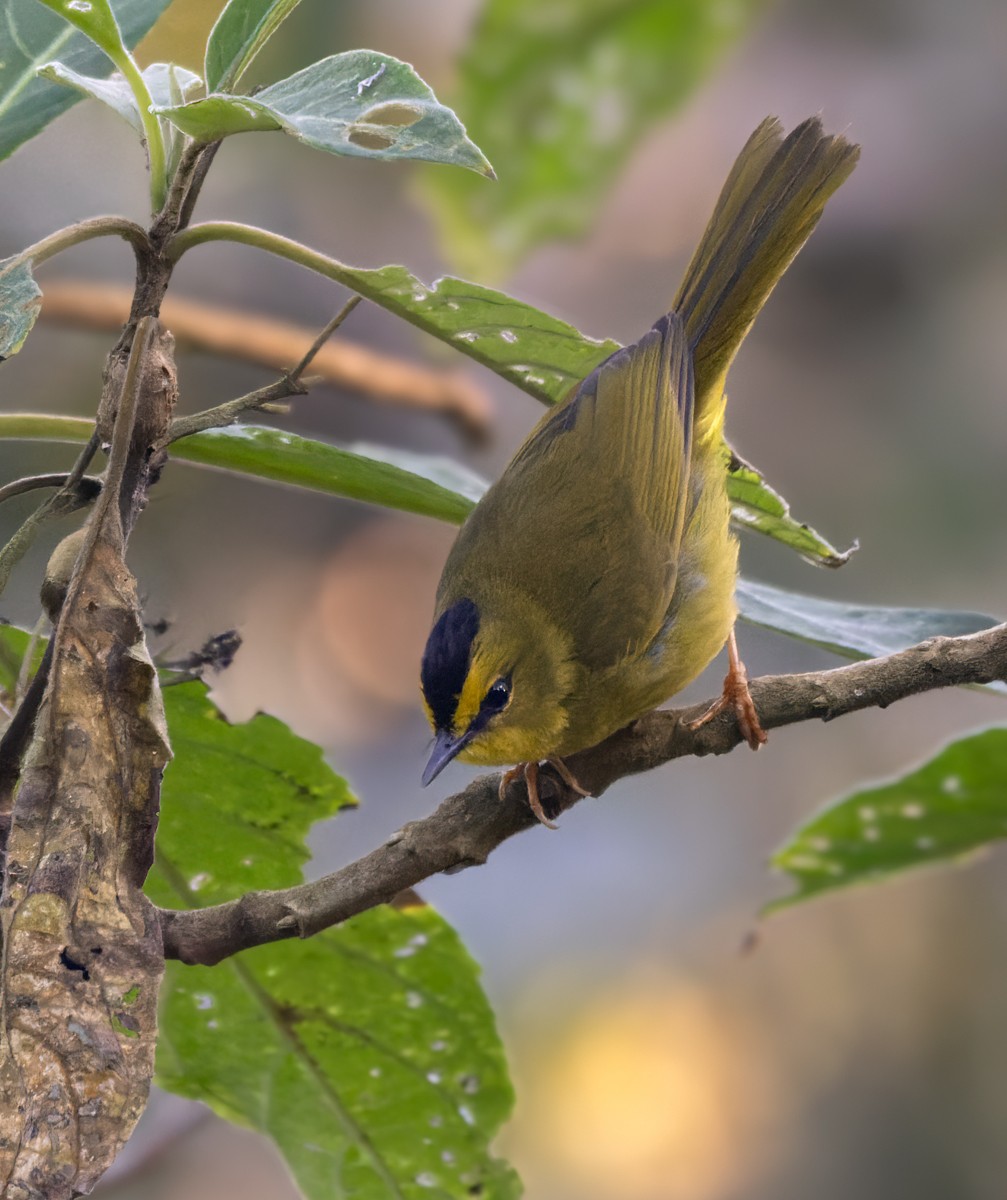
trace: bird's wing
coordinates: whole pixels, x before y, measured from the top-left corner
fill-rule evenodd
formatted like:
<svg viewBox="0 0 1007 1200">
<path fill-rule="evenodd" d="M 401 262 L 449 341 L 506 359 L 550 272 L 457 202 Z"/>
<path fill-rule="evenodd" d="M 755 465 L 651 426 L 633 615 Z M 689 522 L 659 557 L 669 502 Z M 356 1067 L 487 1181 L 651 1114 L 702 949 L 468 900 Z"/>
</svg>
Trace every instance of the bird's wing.
<svg viewBox="0 0 1007 1200">
<path fill-rule="evenodd" d="M 618 351 L 587 377 L 566 401 L 541 421 L 470 519 L 457 548 L 461 555 L 473 537 L 494 548 L 488 557 L 503 583 L 520 587 L 548 611 L 559 616 L 581 662 L 598 669 L 648 645 L 663 622 L 675 587 L 679 543 L 690 502 L 689 467 L 694 397 L 691 357 L 680 318 L 671 312 L 637 342 Z"/>
</svg>

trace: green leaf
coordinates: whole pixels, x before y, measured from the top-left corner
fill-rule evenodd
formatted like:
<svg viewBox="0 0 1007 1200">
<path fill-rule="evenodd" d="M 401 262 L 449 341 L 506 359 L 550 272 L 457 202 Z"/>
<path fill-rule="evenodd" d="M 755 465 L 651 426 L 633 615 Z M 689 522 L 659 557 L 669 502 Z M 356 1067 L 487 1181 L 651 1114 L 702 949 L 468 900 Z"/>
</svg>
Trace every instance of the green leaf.
<svg viewBox="0 0 1007 1200">
<path fill-rule="evenodd" d="M 366 442 L 354 442 L 346 449 L 370 460 L 386 463 L 421 477 L 450 491 L 473 504 L 477 502 L 488 489 L 489 483 L 480 475 L 466 466 L 446 456 L 432 455 Z"/>
<path fill-rule="evenodd" d="M 0 361 L 10 357 L 19 351 L 36 320 L 42 304 L 42 294 L 33 277 L 31 260 L 21 260 L 17 256 L 0 261 Z"/>
<path fill-rule="evenodd" d="M 58 61 L 43 66 L 39 72 L 42 77 L 75 89 L 84 95 L 98 100 L 112 109 L 142 135 L 142 124 L 133 91 L 121 74 L 115 73 L 107 79 L 81 75 Z M 176 87 L 183 97 L 201 84 L 199 76 L 175 64 L 156 63 L 145 69 L 141 74 L 155 104 L 170 104 Z"/>
<path fill-rule="evenodd" d="M 26 631 L 0 621 L 0 691 L 8 708 L 15 691 L 23 659 L 31 640 L 31 635 Z"/>
<path fill-rule="evenodd" d="M 109 0 L 38 0 L 45 6 L 85 34 L 107 55 L 117 63 L 125 49 L 120 31 Z"/>
<path fill-rule="evenodd" d="M 941 636 L 957 637 L 989 628 L 999 623 L 998 619 L 985 614 L 944 610 L 863 605 L 832 601 L 780 589 L 746 579 L 738 581 L 737 596 L 741 617 L 750 623 L 774 630 L 813 644 L 850 659 L 864 659 L 884 656 L 907 648 L 930 637 Z"/>
<path fill-rule="evenodd" d="M 442 277 L 429 287 L 402 266 L 393 265 L 377 269 L 341 267 L 339 281 L 485 366 L 545 404 L 555 404 L 620 345 L 613 340 L 599 341 L 586 336 L 571 325 L 496 290 L 451 277 Z"/>
<path fill-rule="evenodd" d="M 589 227 L 606 192 L 644 134 L 685 99 L 762 6 L 757 0 L 717 5 L 706 0 L 584 0 L 576 4 L 544 4 L 537 0 L 490 0 L 483 7 L 472 38 L 461 62 L 455 105 L 498 169 L 501 184 L 492 190 L 473 187 L 470 179 L 427 176 L 423 181 L 447 249 L 460 270 L 484 278 L 500 278 L 532 247 L 550 238 L 579 236 Z"/>
<path fill-rule="evenodd" d="M 207 697 L 206 685 L 194 681 L 163 689 L 174 759 L 165 775 L 162 797 L 162 816 L 157 835 L 157 862 L 146 889 L 157 903 L 199 905 L 225 902 L 250 888 L 278 888 L 301 882 L 301 869 L 309 856 L 303 840 L 312 824 L 356 803 L 346 783 L 326 765 L 320 748 L 294 735 L 282 722 L 263 714 L 242 725 L 230 725 Z"/>
<path fill-rule="evenodd" d="M 951 743 L 925 764 L 901 778 L 857 792 L 833 804 L 804 824 L 772 858 L 773 866 L 789 875 L 796 886 L 796 891 L 769 904 L 767 912 L 789 906 L 826 891 L 879 880 L 906 869 L 959 859 L 964 854 L 1007 837 L 1007 729 L 993 728 Z"/>
<path fill-rule="evenodd" d="M 620 346 L 617 342 L 591 339 L 569 324 L 501 292 L 451 277 L 443 277 L 429 287 L 400 265 L 370 270 L 340 265 L 333 277 L 428 333 L 448 343 L 544 403 L 555 404 Z M 724 457 L 728 467 L 728 490 L 735 526 L 766 534 L 818 565 L 838 567 L 847 561 L 853 549 L 840 551 L 809 526 L 792 518 L 788 505 L 755 468 L 738 457 L 725 442 Z"/>
<path fill-rule="evenodd" d="M 313 938 L 264 946 L 208 968 L 167 964 L 156 1075 L 162 1087 L 205 1102 L 221 1115 L 272 1136 L 309 1200 L 326 1200 L 335 1195 L 380 1200 L 477 1195 L 502 1200 L 521 1193 L 514 1172 L 488 1154 L 487 1143 L 510 1111 L 512 1095 L 491 1013 L 479 987 L 477 970 L 451 929 L 429 908 L 376 909 Z M 266 716 L 233 728 L 222 721 L 199 683 L 167 688 L 164 701 L 176 757 L 165 775 L 156 862 L 147 891 L 160 905 L 187 906 L 236 898 L 248 890 L 297 884 L 307 853 L 302 841 L 311 822 L 330 815 L 349 800 L 345 785 L 323 765 L 320 752 Z"/>
<path fill-rule="evenodd" d="M 173 444 L 172 455 L 179 459 L 409 511 L 460 524 L 481 492 L 479 478 L 455 465 L 452 474 L 446 469 L 386 448 L 367 456 L 265 427 L 241 425 L 199 434 Z M 550 391 L 569 390 L 566 382 L 578 358 L 584 363 L 601 345 L 579 337 L 571 327 L 547 317 L 544 327 L 532 328 L 530 340 L 561 366 L 555 370 L 506 361 L 507 352 L 520 343 L 504 339 L 498 368 L 546 401 Z M 753 470 L 745 464 L 739 503 L 733 472 L 727 481 L 736 525 L 765 532 L 788 545 L 796 543 L 809 558 L 812 543 L 823 546 L 834 563 L 843 557 L 816 533 L 790 517 L 773 517 L 764 529 L 751 515 L 760 501 L 758 483 L 752 480 Z M 0 437 L 82 442 L 91 434 L 92 424 L 82 419 L 42 414 L 0 414 Z M 458 315 L 438 287 L 428 293 L 435 299 L 422 326 L 433 333 L 439 324 L 448 330 Z M 474 341 L 462 340 L 469 354 L 485 335 L 487 346 L 494 327 L 483 323 Z M 780 498 L 766 484 L 766 507 Z M 505 329 L 509 333 L 525 314 L 519 312 Z M 374 458 L 391 465 L 381 472 L 375 468 Z M 492 365 L 491 354 L 481 351 L 485 365 Z M 370 281 L 357 279 L 365 295 Z M 393 311 L 399 302 L 389 294 Z"/>
<path fill-rule="evenodd" d="M 300 0 L 229 0 L 212 28 L 206 47 L 204 71 L 208 91 L 226 90 L 234 85 L 281 23 L 298 4 Z"/>
<path fill-rule="evenodd" d="M 4 0 L 0 14 L 0 43 L 4 47 L 0 59 L 0 161 L 38 133 L 57 116 L 77 102 L 79 97 L 63 87 L 37 77 L 38 68 L 56 58 L 67 68 L 86 76 L 107 77 L 114 68 L 106 56 L 88 37 L 74 29 L 35 0 Z M 139 42 L 167 6 L 169 0 L 113 0 L 112 7 L 125 44 L 131 48 Z"/>
<path fill-rule="evenodd" d="M 0 439 L 15 439 L 83 443 L 89 439 L 94 429 L 94 420 L 58 415 L 35 413 L 0 413 Z"/>
<path fill-rule="evenodd" d="M 814 565 L 835 568 L 845 564 L 857 548 L 857 543 L 844 551 L 840 551 L 809 526 L 792 518 L 788 505 L 781 495 L 770 486 L 758 470 L 743 460 L 725 443 L 725 451 L 728 457 L 728 492 L 732 505 L 732 514 L 735 525 L 762 533 L 797 551 L 801 556 Z"/>
<path fill-rule="evenodd" d="M 330 153 L 390 159 L 420 159 L 466 167 L 481 174 L 493 174 L 481 151 L 470 141 L 454 112 L 442 105 L 409 64 L 376 52 L 360 49 L 329 57 L 251 96 L 216 94 L 178 107 L 168 106 L 154 109 L 191 136 L 205 142 L 239 132 L 280 129 L 308 145 Z"/>
<path fill-rule="evenodd" d="M 278 482 L 432 517 L 457 524 L 462 523 L 473 502 L 437 483 L 399 467 L 324 443 L 264 426 L 241 425 L 203 432 L 172 444 L 171 453 L 176 458 Z"/>
</svg>

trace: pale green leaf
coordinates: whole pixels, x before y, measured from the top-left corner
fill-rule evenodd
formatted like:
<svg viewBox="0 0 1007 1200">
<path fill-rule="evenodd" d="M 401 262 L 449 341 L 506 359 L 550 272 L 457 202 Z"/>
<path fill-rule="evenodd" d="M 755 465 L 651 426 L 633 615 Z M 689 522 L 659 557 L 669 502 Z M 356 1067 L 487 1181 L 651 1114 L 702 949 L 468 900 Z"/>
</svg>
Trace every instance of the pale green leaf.
<svg viewBox="0 0 1007 1200">
<path fill-rule="evenodd" d="M 858 791 L 826 808 L 803 825 L 772 858 L 773 866 L 790 876 L 797 890 L 767 906 L 769 911 L 786 907 L 827 891 L 877 881 L 913 867 L 956 861 L 968 853 L 1007 837 L 1007 729 L 995 728 L 952 742 L 924 765 L 896 780 Z"/>
<path fill-rule="evenodd" d="M 133 90 L 120 73 L 114 73 L 107 79 L 82 75 L 58 62 L 43 65 L 39 72 L 42 77 L 75 89 L 84 95 L 104 103 L 124 119 L 139 133 L 143 133 L 141 120 Z M 176 89 L 183 97 L 200 85 L 201 81 L 198 75 L 174 64 L 156 63 L 143 70 L 142 75 L 154 103 L 166 105 L 172 103 Z"/>
<path fill-rule="evenodd" d="M 5 158 L 81 98 L 66 88 L 37 77 L 39 67 L 57 58 L 68 69 L 89 77 L 108 77 L 114 65 L 91 40 L 35 0 L 5 0 L 0 7 L 0 111 L 0 159 Z M 125 45 L 131 48 L 139 42 L 167 6 L 168 0 L 113 0 L 112 7 Z"/>
<path fill-rule="evenodd" d="M 234 86 L 254 58 L 282 22 L 297 5 L 300 0 L 229 0 L 214 25 L 207 42 L 204 66 L 206 85 L 209 91 L 225 90 Z"/>
<path fill-rule="evenodd" d="M 420 159 L 466 167 L 480 174 L 491 174 L 491 168 L 453 112 L 442 104 L 409 64 L 373 51 L 361 50 L 331 56 L 250 96 L 212 95 L 179 107 L 160 107 L 155 110 L 197 140 L 210 141 L 239 132 L 280 129 L 308 145 L 331 153 L 390 159 Z"/>
<path fill-rule="evenodd" d="M 494 289 L 451 277 L 443 277 L 428 286 L 405 268 L 395 265 L 374 269 L 340 266 L 338 278 L 347 286 L 484 365 L 545 404 L 555 404 L 620 345 L 612 340 L 600 341 L 585 336 L 572 325 Z"/>
<path fill-rule="evenodd" d="M 957 637 L 989 628 L 999 623 L 997 618 L 981 613 L 932 609 L 865 605 L 827 600 L 781 589 L 742 578 L 737 586 L 737 598 L 741 617 L 750 623 L 781 632 L 851 659 L 880 657 L 903 650 L 928 638 L 939 636 Z"/>
</svg>

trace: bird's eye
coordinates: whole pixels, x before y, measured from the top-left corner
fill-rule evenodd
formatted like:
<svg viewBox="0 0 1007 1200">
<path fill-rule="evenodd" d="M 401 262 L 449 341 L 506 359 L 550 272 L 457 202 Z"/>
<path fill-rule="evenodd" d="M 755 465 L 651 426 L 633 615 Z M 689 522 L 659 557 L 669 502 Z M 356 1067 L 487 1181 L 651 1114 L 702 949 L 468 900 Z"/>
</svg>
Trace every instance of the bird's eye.
<svg viewBox="0 0 1007 1200">
<path fill-rule="evenodd" d="M 508 704 L 511 694 L 511 683 L 509 678 L 498 678 L 491 686 L 486 694 L 483 704 L 484 708 L 494 712 L 501 711 Z"/>
</svg>

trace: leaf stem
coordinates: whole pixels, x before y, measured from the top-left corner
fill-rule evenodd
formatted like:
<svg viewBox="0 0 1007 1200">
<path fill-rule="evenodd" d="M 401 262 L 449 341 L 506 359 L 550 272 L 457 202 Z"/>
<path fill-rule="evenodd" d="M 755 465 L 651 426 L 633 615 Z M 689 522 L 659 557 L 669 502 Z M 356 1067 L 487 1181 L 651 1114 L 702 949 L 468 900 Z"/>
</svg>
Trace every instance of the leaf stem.
<svg viewBox="0 0 1007 1200">
<path fill-rule="evenodd" d="M 66 485 L 70 477 L 68 472 L 58 472 L 20 478 L 0 487 L 0 503 L 16 496 L 40 489 L 62 487 Z M 102 485 L 98 479 L 91 479 L 88 485 L 93 488 L 95 495 Z"/>
<path fill-rule="evenodd" d="M 78 422 L 86 427 L 83 439 L 86 443 L 60 489 L 55 494 L 44 501 L 24 522 L 0 551 L 0 594 L 4 590 L 13 569 L 30 547 L 41 528 L 48 520 L 68 515 L 91 503 L 95 496 L 93 486 L 82 490 L 78 487 L 90 462 L 98 448 L 98 439 L 91 422 Z"/>
<path fill-rule="evenodd" d="M 150 172 L 150 189 L 152 213 L 158 213 L 164 205 L 167 194 L 167 167 L 165 143 L 160 121 L 150 110 L 153 104 L 151 94 L 135 61 L 124 45 L 120 52 L 110 56 L 130 87 L 137 105 L 144 135 Z"/>
<path fill-rule="evenodd" d="M 355 290 L 359 290 L 354 269 L 303 244 L 268 230 L 235 222 L 202 222 L 178 233 L 169 242 L 165 250 L 165 258 L 174 265 L 185 252 L 197 245 L 212 241 L 230 241 L 255 247 L 285 258 Z"/>
<path fill-rule="evenodd" d="M 64 250 L 73 246 L 98 237 L 117 235 L 130 242 L 137 254 L 145 254 L 150 250 L 148 236 L 141 226 L 123 217 L 113 216 L 102 216 L 83 220 L 53 233 L 15 255 L 7 265 L 11 267 L 30 260 L 35 267 Z"/>
</svg>

